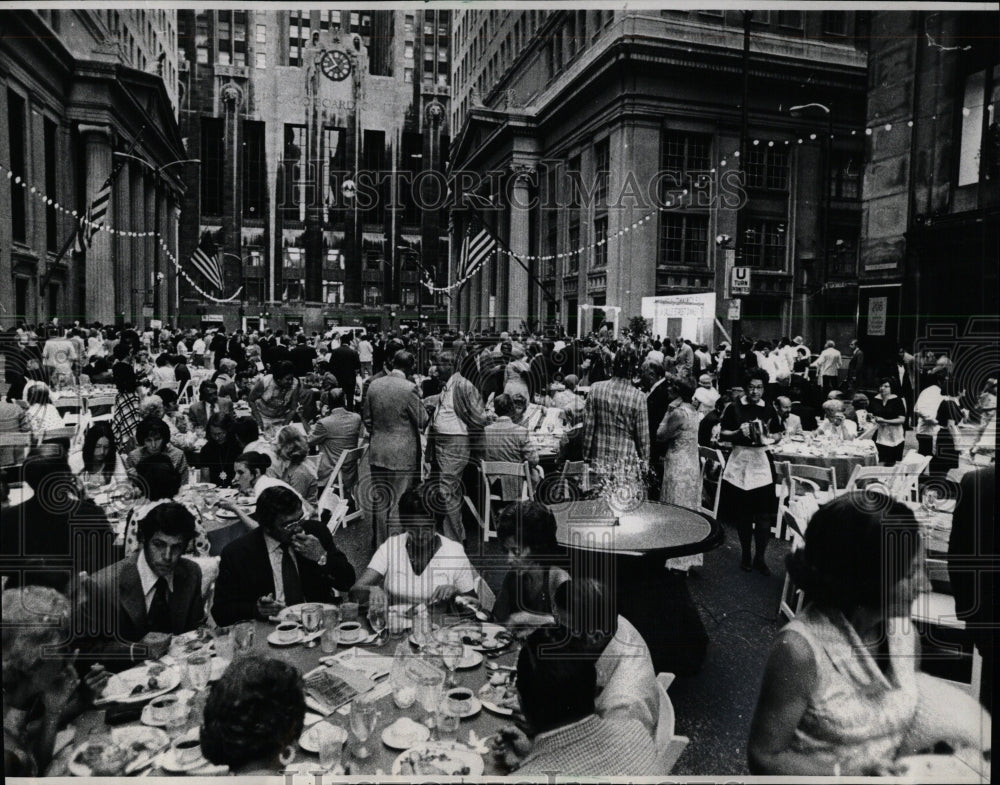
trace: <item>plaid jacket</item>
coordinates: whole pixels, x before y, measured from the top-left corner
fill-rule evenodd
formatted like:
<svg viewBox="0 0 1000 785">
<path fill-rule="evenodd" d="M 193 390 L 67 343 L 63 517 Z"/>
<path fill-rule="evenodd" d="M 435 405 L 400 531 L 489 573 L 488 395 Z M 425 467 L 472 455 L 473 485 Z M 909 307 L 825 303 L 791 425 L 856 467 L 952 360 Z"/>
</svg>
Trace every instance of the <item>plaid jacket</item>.
<svg viewBox="0 0 1000 785">
<path fill-rule="evenodd" d="M 585 415 L 584 456 L 594 466 L 610 467 L 634 463 L 638 460 L 648 462 L 650 457 L 650 436 L 647 403 L 644 394 L 624 379 L 612 379 L 608 381 L 595 383 L 591 388 L 586 402 Z"/>
<path fill-rule="evenodd" d="M 661 773 L 657 770 L 656 751 L 650 732 L 636 719 L 603 720 L 594 714 L 580 721 L 536 736 L 532 750 L 515 772 L 515 776 L 532 776 L 541 778 L 553 774 L 560 777 L 584 776 L 599 777 L 649 776 Z"/>
</svg>

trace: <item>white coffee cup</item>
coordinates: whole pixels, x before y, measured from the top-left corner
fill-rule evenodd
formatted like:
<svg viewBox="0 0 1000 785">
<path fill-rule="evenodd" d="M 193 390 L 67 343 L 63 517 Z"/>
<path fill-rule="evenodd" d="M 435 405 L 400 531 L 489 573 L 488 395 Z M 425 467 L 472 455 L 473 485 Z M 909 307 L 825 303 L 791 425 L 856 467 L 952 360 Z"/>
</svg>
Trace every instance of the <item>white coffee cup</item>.
<svg viewBox="0 0 1000 785">
<path fill-rule="evenodd" d="M 364 633 L 359 622 L 343 622 L 338 627 L 338 637 L 340 641 L 347 643 L 353 643 L 362 638 Z"/>
<path fill-rule="evenodd" d="M 295 640 L 299 637 L 301 630 L 300 624 L 296 622 L 288 621 L 278 624 L 277 629 L 277 636 L 280 641 L 285 642 L 291 642 Z"/>
</svg>

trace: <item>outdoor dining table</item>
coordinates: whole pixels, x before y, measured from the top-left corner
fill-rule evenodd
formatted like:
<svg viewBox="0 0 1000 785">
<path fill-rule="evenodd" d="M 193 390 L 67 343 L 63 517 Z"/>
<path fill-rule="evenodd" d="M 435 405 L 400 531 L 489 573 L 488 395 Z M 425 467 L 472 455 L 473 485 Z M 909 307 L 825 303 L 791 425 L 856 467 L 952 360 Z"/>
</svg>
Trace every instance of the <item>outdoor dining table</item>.
<svg viewBox="0 0 1000 785">
<path fill-rule="evenodd" d="M 557 523 L 557 541 L 568 549 L 567 569 L 572 575 L 592 577 L 614 586 L 619 612 L 637 628 L 647 642 L 656 672 L 690 673 L 698 668 L 707 638 L 685 580 L 666 568 L 666 559 L 706 552 L 720 546 L 725 538 L 722 528 L 712 517 L 697 511 L 657 501 L 636 500 L 625 509 L 614 509 L 603 499 L 573 501 L 550 505 Z"/>
<path fill-rule="evenodd" d="M 387 679 L 377 679 L 371 695 L 377 697 L 376 707 L 379 715 L 376 727 L 366 744 L 371 754 L 368 758 L 358 759 L 352 753 L 357 738 L 350 732 L 350 704 L 334 711 L 322 720 L 316 718 L 317 705 L 307 698 L 307 722 L 326 721 L 341 728 L 349 734 L 342 757 L 351 775 L 391 776 L 394 761 L 402 754 L 401 750 L 389 748 L 382 740 L 382 731 L 398 718 L 407 717 L 419 723 L 426 717 L 419 700 L 404 710 L 396 705 Z M 321 665 L 320 658 L 334 655 L 324 653 L 319 645 L 311 648 L 305 644 L 275 645 L 267 641 L 276 628 L 275 622 L 253 621 L 254 631 L 251 653 L 282 660 L 292 665 L 304 675 Z M 47 772 L 48 776 L 63 776 L 73 751 L 91 736 L 98 737 L 112 732 L 105 720 L 105 710 L 93 708 L 78 716 L 71 726 L 75 732 L 74 740 L 57 756 Z M 469 745 L 471 731 L 478 737 L 480 749 L 502 726 L 511 722 L 510 716 L 494 714 L 484 707 L 472 716 L 461 719 L 454 741 Z M 338 654 L 354 648 L 361 663 L 371 655 L 381 655 L 391 661 L 397 645 L 407 640 L 406 633 L 398 637 L 390 636 L 381 647 L 368 643 L 350 647 L 338 646 Z M 475 695 L 490 678 L 485 663 L 492 659 L 484 655 L 482 661 L 473 668 L 455 670 L 456 686 L 470 688 Z M 317 753 L 307 751 L 298 745 L 294 759 L 285 770 L 275 769 L 275 777 L 285 772 L 314 773 L 317 777 L 322 770 Z M 481 752 L 485 776 L 498 776 L 507 773 L 496 765 L 490 752 Z M 516 664 L 517 644 L 513 643 L 493 660 L 508 667 Z M 174 735 L 194 735 L 193 729 L 201 726 L 201 717 L 192 714 L 186 726 Z M 229 772 L 214 767 L 186 772 L 192 776 L 222 775 Z M 178 689 L 191 688 L 182 663 L 171 657 L 166 661 L 179 667 L 183 677 Z M 153 776 L 171 776 L 158 761 L 148 773 Z M 407 650 L 415 656 L 419 650 L 411 643 L 406 643 Z M 213 676 L 220 676 L 225 667 L 221 665 L 213 669 Z"/>
<path fill-rule="evenodd" d="M 837 444 L 833 443 L 825 444 L 812 441 L 801 441 L 783 440 L 771 449 L 773 458 L 776 462 L 787 461 L 793 464 L 816 466 L 821 468 L 834 467 L 835 474 L 838 488 L 844 488 L 856 466 L 875 466 L 878 461 L 878 455 L 873 442 L 862 440 Z"/>
</svg>

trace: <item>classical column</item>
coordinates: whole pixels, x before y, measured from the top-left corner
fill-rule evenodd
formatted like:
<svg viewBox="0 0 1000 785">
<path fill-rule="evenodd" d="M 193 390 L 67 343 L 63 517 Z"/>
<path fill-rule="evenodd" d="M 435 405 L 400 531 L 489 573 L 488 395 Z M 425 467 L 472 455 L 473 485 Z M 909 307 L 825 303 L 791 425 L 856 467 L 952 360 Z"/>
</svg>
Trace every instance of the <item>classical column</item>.
<svg viewBox="0 0 1000 785">
<path fill-rule="evenodd" d="M 86 321 L 113 322 L 115 306 L 115 273 L 112 249 L 112 233 L 101 231 L 93 235 L 90 245 L 86 252 Z M 86 164 L 85 187 L 85 209 L 93 201 L 110 175 L 112 167 L 111 129 L 107 126 L 79 125 L 79 132 L 83 141 Z M 115 194 L 112 194 L 111 204 L 103 220 L 108 226 L 115 226 L 116 206 Z"/>
<path fill-rule="evenodd" d="M 141 274 L 142 278 L 141 287 L 143 291 L 141 298 L 140 324 L 145 325 L 145 305 L 154 303 L 154 278 L 153 278 L 155 238 L 148 236 L 140 239 L 142 254 Z M 138 231 L 148 233 L 154 230 L 157 205 L 156 177 L 147 171 L 143 178 L 145 208 L 142 226 Z"/>
<path fill-rule="evenodd" d="M 138 326 L 141 320 L 141 310 L 144 297 L 144 247 L 142 238 L 129 237 L 129 254 L 125 261 L 129 271 L 128 280 L 130 291 L 129 307 L 127 311 L 127 321 Z M 129 222 L 126 228 L 133 233 L 140 230 L 144 223 L 145 209 L 145 192 L 144 173 L 142 167 L 130 164 L 128 172 L 131 185 L 132 198 Z"/>
<path fill-rule="evenodd" d="M 131 250 L 131 239 L 116 233 L 113 238 L 114 251 L 114 316 L 130 314 L 131 292 L 131 274 L 130 270 Z M 124 229 L 130 225 L 131 215 L 131 181 L 129 166 L 126 162 L 113 187 L 114 228 Z M 88 292 L 91 285 L 88 280 Z"/>
<path fill-rule="evenodd" d="M 509 244 L 511 252 L 520 258 L 520 262 L 509 257 L 506 282 L 508 295 L 506 305 L 507 323 L 510 330 L 521 330 L 521 321 L 528 323 L 529 309 L 529 299 L 535 286 L 529 279 L 528 272 L 521 264 L 528 264 L 526 257 L 530 252 L 530 219 L 529 210 L 530 188 L 536 171 L 531 167 L 520 165 L 513 167 L 513 181 L 511 191 L 511 201 L 508 206 L 509 214 Z"/>
<path fill-rule="evenodd" d="M 174 267 L 169 258 L 159 245 L 160 239 L 172 236 L 171 221 L 172 212 L 169 196 L 165 187 L 161 184 L 156 207 L 157 213 L 155 219 L 155 223 L 159 236 L 153 238 L 154 242 L 153 250 L 154 260 L 159 259 L 159 265 L 154 264 L 154 279 L 153 283 L 155 296 L 154 317 L 163 320 L 164 324 L 172 318 L 169 281 Z"/>
</svg>

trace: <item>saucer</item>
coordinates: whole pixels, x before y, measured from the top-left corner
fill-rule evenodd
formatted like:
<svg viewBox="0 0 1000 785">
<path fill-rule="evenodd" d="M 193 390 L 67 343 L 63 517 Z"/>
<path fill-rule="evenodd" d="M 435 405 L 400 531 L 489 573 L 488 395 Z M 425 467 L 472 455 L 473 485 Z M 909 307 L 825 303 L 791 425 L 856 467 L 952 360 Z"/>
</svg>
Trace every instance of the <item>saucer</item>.
<svg viewBox="0 0 1000 785">
<path fill-rule="evenodd" d="M 200 752 L 198 757 L 191 762 L 182 764 L 177 760 L 175 751 L 171 747 L 160 756 L 159 765 L 163 770 L 172 773 L 184 773 L 208 766 L 213 765 Z"/>
<path fill-rule="evenodd" d="M 430 730 L 424 725 L 405 718 L 401 718 L 385 728 L 381 735 L 382 742 L 391 749 L 406 750 L 426 741 L 430 738 Z"/>
<path fill-rule="evenodd" d="M 302 642 L 306 636 L 300 628 L 291 640 L 283 640 L 279 638 L 277 630 L 268 635 L 266 640 L 269 644 L 280 647 L 285 647 L 295 645 Z"/>
</svg>

